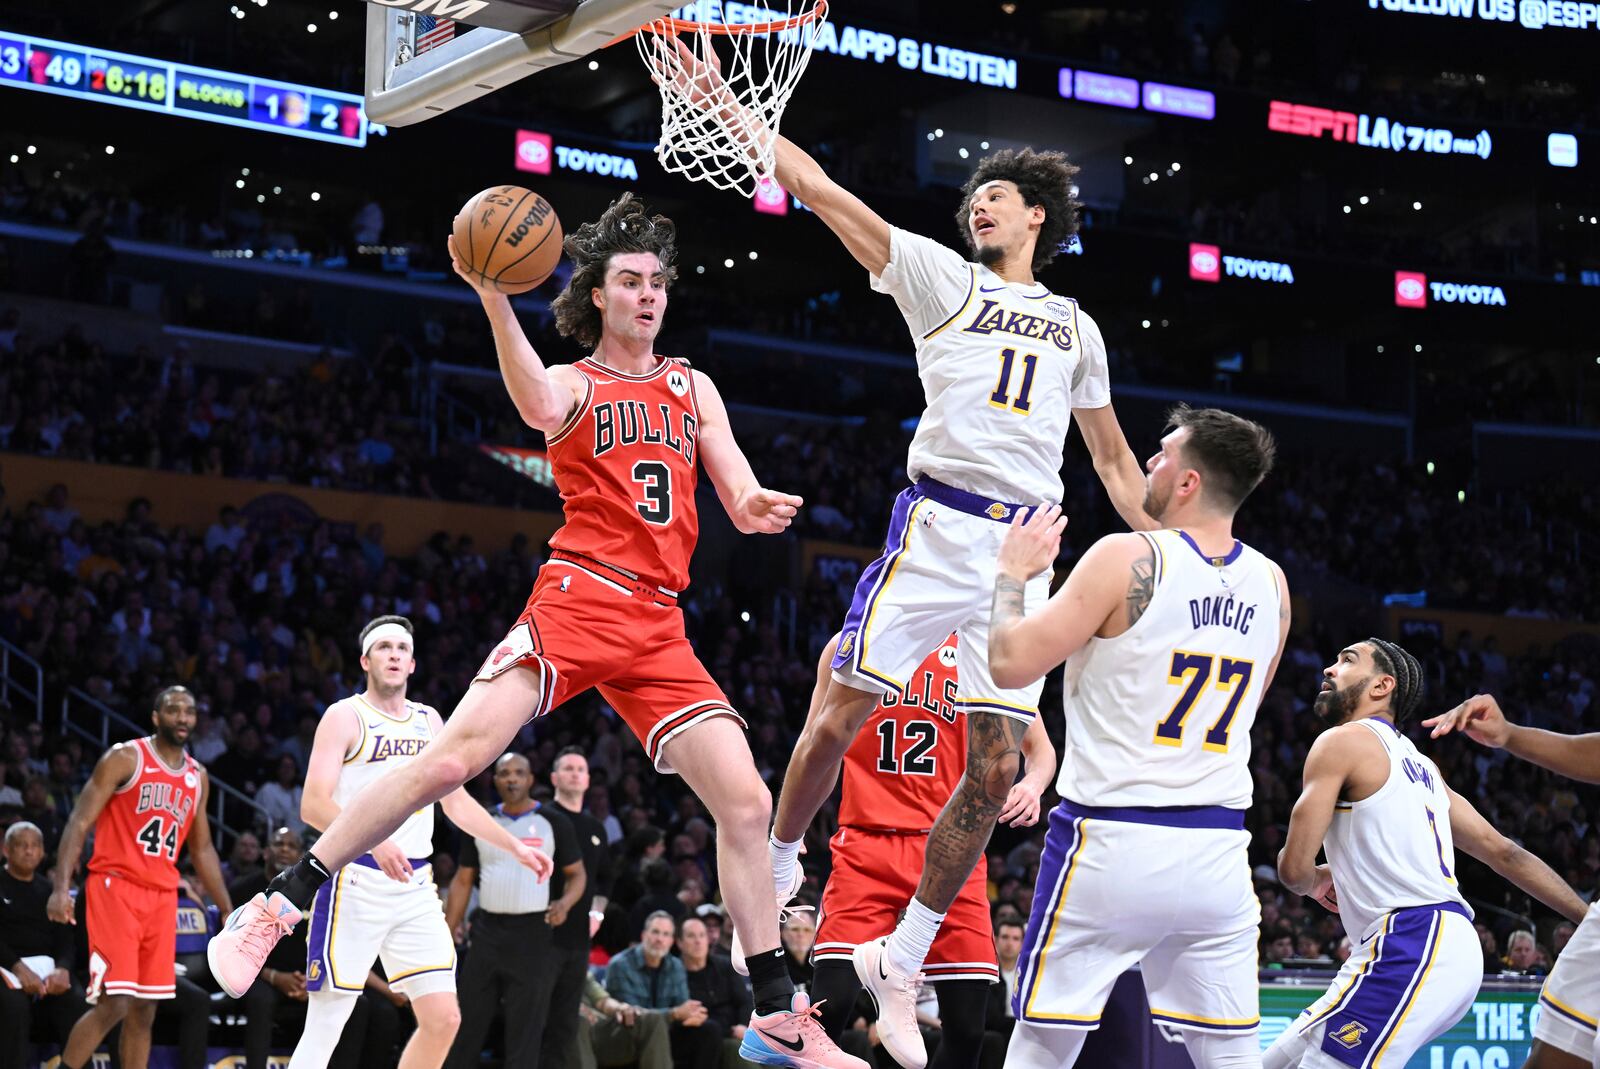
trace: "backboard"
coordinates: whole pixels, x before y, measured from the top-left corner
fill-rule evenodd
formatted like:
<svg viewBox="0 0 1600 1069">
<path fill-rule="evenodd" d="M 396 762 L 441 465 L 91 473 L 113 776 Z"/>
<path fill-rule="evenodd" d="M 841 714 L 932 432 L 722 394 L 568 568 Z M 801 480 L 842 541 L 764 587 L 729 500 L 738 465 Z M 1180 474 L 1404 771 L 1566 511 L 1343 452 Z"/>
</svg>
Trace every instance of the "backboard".
<svg viewBox="0 0 1600 1069">
<path fill-rule="evenodd" d="M 546 68 L 582 58 L 645 23 L 671 12 L 682 0 L 368 0 L 365 74 L 367 118 L 386 125 L 401 126 L 422 122 Z"/>
</svg>

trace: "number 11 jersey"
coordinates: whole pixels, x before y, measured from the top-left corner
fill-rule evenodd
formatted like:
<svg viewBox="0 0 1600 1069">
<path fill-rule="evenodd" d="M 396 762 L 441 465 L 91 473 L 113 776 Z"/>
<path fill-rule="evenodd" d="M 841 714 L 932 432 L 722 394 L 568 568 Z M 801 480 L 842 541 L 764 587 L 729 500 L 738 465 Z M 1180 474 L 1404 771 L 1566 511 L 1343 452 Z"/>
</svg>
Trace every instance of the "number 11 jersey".
<svg viewBox="0 0 1600 1069">
<path fill-rule="evenodd" d="M 564 426 L 546 438 L 553 475 L 567 521 L 551 538 L 551 547 L 608 564 L 679 592 L 688 585 L 690 560 L 699 534 L 696 506 L 698 410 L 692 374 L 687 361 L 663 357 L 656 369 L 641 375 L 622 373 L 588 357 L 570 365 L 584 377 L 585 395 Z"/>
</svg>

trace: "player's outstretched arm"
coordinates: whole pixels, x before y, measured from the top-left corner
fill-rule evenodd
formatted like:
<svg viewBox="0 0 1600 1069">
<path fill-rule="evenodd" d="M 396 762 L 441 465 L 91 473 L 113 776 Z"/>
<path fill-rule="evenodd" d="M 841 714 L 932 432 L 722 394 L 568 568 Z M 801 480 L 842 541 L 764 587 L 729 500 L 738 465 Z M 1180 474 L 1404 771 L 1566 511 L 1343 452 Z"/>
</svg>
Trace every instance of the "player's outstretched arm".
<svg viewBox="0 0 1600 1069">
<path fill-rule="evenodd" d="M 1480 694 L 1471 697 L 1446 713 L 1423 721 L 1423 726 L 1432 728 L 1431 737 L 1436 738 L 1454 731 L 1464 732 L 1470 739 L 1492 748 L 1503 748 L 1518 757 L 1582 782 L 1600 783 L 1600 732 L 1573 736 L 1512 724 L 1505 716 L 1496 699 L 1492 695 Z"/>
<path fill-rule="evenodd" d="M 1148 542 L 1136 535 L 1114 535 L 1101 539 L 1085 553 L 1062 586 L 1036 615 L 1023 617 L 1027 581 L 1049 569 L 1056 557 L 1066 521 L 1058 506 L 1018 510 L 999 552 L 988 651 L 991 676 L 1003 689 L 1030 685 L 1086 644 L 1128 602 L 1128 623 L 1136 622 L 1153 593 L 1154 559 Z"/>
<path fill-rule="evenodd" d="M 874 275 L 881 275 L 890 258 L 890 228 L 886 222 L 854 195 L 833 181 L 810 155 L 780 135 L 774 139 L 775 177 L 784 188 L 795 195 L 830 227 L 854 257 Z M 678 91 L 700 110 L 715 114 L 719 124 L 743 131 L 764 129 L 757 118 L 742 106 L 726 84 L 715 52 L 710 52 L 705 63 L 680 41 L 675 41 L 682 70 L 678 78 Z"/>
<path fill-rule="evenodd" d="M 1462 796 L 1446 786 L 1450 801 L 1450 826 L 1453 841 L 1460 849 L 1488 865 L 1500 876 L 1575 923 L 1581 923 L 1587 911 L 1587 904 L 1550 866 L 1496 829 Z"/>
<path fill-rule="evenodd" d="M 453 267 L 459 276 L 478 293 L 491 326 L 501 373 L 509 394 L 526 425 L 545 432 L 553 432 L 561 428 L 583 397 L 585 390 L 581 374 L 567 365 L 545 366 L 522 330 L 508 297 L 490 285 L 480 282 L 459 258 L 452 235 L 447 241 Z"/>
<path fill-rule="evenodd" d="M 1157 530 L 1163 525 L 1145 512 L 1143 505 L 1146 489 L 1144 471 L 1128 443 L 1111 404 L 1093 408 L 1074 408 L 1073 415 L 1083 436 L 1095 470 L 1120 517 L 1134 530 Z"/>
<path fill-rule="evenodd" d="M 733 434 L 724 403 L 710 378 L 697 370 L 691 370 L 700 417 L 698 437 L 701 458 L 723 506 L 734 526 L 742 533 L 780 533 L 789 527 L 803 502 L 801 497 L 762 488 Z"/>
<path fill-rule="evenodd" d="M 47 906 L 48 918 L 59 923 L 76 924 L 70 892 L 71 884 L 89 831 L 114 793 L 136 774 L 140 757 L 132 744 L 116 744 L 99 759 L 90 780 L 78 797 L 60 840 L 52 881 L 53 887 Z"/>
<path fill-rule="evenodd" d="M 1331 904 L 1328 892 L 1332 882 L 1324 866 L 1318 866 L 1316 859 L 1332 821 L 1341 793 L 1365 751 L 1380 745 L 1367 729 L 1345 730 L 1349 725 L 1323 732 L 1308 751 L 1303 774 L 1302 792 L 1291 813 L 1290 825 L 1277 863 L 1278 881 L 1293 892 Z"/>
<path fill-rule="evenodd" d="M 200 771 L 200 791 L 193 823 L 187 842 L 191 862 L 206 892 L 225 918 L 232 912 L 232 906 L 211 832 L 207 811 L 211 787 L 208 773 L 203 767 Z"/>
</svg>

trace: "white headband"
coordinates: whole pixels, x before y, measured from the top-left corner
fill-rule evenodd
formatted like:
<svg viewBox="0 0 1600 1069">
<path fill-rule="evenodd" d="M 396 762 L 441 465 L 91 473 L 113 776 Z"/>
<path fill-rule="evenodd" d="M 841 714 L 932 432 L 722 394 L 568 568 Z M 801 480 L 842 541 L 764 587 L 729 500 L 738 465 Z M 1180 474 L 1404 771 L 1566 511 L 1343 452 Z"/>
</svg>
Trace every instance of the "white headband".
<svg viewBox="0 0 1600 1069">
<path fill-rule="evenodd" d="M 367 656 L 374 644 L 385 639 L 392 639 L 398 641 L 403 641 L 412 647 L 414 654 L 415 648 L 413 634 L 400 624 L 389 622 L 380 625 L 369 632 L 366 636 L 362 646 L 362 656 Z"/>
</svg>

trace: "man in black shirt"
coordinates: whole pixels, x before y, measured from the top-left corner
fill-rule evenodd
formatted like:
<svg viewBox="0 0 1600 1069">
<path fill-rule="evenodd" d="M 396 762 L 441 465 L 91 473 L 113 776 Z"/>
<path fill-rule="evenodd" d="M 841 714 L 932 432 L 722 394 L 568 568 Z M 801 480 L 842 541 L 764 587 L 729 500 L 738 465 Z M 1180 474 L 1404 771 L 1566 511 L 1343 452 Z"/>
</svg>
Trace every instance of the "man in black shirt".
<svg viewBox="0 0 1600 1069">
<path fill-rule="evenodd" d="M 305 982 L 307 926 L 302 925 L 279 941 L 269 956 L 260 976 L 240 1000 L 247 1018 L 244 1041 L 246 1069 L 266 1069 L 275 1022 L 283 1025 L 285 1037 L 295 1037 L 303 1027 L 307 997 Z M 303 848 L 300 834 L 285 826 L 272 831 L 264 857 L 264 868 L 242 876 L 229 885 L 229 897 L 235 901 L 246 902 L 266 887 L 270 879 L 297 861 Z M 357 1069 L 368 1020 L 367 994 L 363 994 L 330 1061 L 330 1069 Z"/>
<path fill-rule="evenodd" d="M 579 1008 L 589 956 L 592 935 L 605 913 L 611 891 L 612 875 L 608 836 L 602 823 L 581 808 L 591 780 L 586 755 L 574 746 L 558 753 L 551 774 L 556 806 L 568 816 L 579 840 L 586 880 L 585 891 L 566 919 L 553 933 L 550 966 L 557 974 L 543 1041 L 542 1064 L 560 1066 L 577 1065 Z M 552 876 L 552 896 L 560 895 L 560 873 Z"/>
<path fill-rule="evenodd" d="M 677 949 L 686 971 L 691 998 L 705 1006 L 708 1022 L 718 1022 L 725 1031 L 721 1064 L 726 1067 L 743 1066 L 738 1052 L 752 1005 L 752 996 L 746 981 L 733 970 L 730 959 L 721 953 L 712 953 L 707 926 L 698 916 L 691 916 L 683 921 L 678 932 Z"/>
<path fill-rule="evenodd" d="M 70 978 L 76 952 L 72 927 L 48 920 L 46 909 L 52 883 L 36 873 L 46 851 L 39 827 L 24 821 L 11 825 L 4 838 L 5 866 L 0 872 L 0 965 L 14 976 L 21 987 L 14 989 L 6 979 L 0 976 L 0 1069 L 22 1069 L 27 1056 L 31 1020 L 36 1016 L 49 1021 L 54 1035 L 62 1043 L 87 1006 Z M 29 967 L 23 959 L 50 958 L 54 966 L 42 973 Z"/>
</svg>

